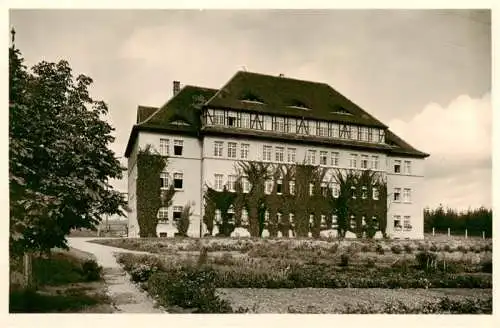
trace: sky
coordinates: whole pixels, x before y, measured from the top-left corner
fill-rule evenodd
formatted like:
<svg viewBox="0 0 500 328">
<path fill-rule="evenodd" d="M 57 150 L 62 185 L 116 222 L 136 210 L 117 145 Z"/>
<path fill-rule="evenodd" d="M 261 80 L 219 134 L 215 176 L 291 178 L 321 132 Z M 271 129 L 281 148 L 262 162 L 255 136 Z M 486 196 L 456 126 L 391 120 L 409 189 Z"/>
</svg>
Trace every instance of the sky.
<svg viewBox="0 0 500 328">
<path fill-rule="evenodd" d="M 137 105 L 162 106 L 172 95 L 172 80 L 179 80 L 183 84 L 220 88 L 239 70 L 245 70 L 327 83 L 387 125 L 394 132 L 418 149 L 431 154 L 426 160 L 424 184 L 426 206 L 434 207 L 440 204 L 458 209 L 492 205 L 492 182 L 491 25 L 490 11 L 483 10 L 171 10 L 10 10 L 10 23 L 16 30 L 15 43 L 30 66 L 43 60 L 53 62 L 63 59 L 69 62 L 76 76 L 81 73 L 93 77 L 92 96 L 107 103 L 110 110 L 107 118 L 114 127 L 116 140 L 111 146 L 125 166 L 124 152 L 136 115 Z M 127 192 L 127 181 L 113 181 L 117 189 Z"/>
</svg>

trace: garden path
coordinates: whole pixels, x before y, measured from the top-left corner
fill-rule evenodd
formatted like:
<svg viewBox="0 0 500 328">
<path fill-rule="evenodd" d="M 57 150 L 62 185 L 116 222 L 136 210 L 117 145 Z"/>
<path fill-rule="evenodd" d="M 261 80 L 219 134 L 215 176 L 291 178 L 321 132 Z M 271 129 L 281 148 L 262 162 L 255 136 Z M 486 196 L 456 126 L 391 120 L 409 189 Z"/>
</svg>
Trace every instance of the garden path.
<svg viewBox="0 0 500 328">
<path fill-rule="evenodd" d="M 134 251 L 92 243 L 89 241 L 97 238 L 83 238 L 73 237 L 68 239 L 68 246 L 73 248 L 93 254 L 95 256 L 97 263 L 103 267 L 103 277 L 106 283 L 108 291 L 108 295 L 111 299 L 114 307 L 116 308 L 116 312 L 125 313 L 165 313 L 164 310 L 156 306 L 154 301 L 143 291 L 137 286 L 132 283 L 129 276 L 119 265 L 115 257 L 115 253 L 125 252 L 139 254 L 149 254 L 145 252 Z"/>
</svg>

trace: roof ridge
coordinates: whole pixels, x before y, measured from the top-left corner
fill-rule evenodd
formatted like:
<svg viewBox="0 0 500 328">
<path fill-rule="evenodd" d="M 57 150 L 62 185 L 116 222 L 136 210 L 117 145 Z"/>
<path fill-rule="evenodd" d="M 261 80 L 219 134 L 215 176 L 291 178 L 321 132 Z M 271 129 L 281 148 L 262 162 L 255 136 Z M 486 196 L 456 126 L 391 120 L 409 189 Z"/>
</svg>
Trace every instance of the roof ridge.
<svg viewBox="0 0 500 328">
<path fill-rule="evenodd" d="M 267 77 L 271 77 L 279 79 L 285 79 L 297 81 L 301 82 L 305 82 L 315 84 L 320 84 L 328 86 L 330 85 L 325 82 L 321 82 L 308 80 L 290 77 L 284 76 L 286 75 L 280 76 L 279 76 L 255 72 L 245 71 L 239 70 L 235 75 L 242 73 L 258 75 Z"/>
</svg>

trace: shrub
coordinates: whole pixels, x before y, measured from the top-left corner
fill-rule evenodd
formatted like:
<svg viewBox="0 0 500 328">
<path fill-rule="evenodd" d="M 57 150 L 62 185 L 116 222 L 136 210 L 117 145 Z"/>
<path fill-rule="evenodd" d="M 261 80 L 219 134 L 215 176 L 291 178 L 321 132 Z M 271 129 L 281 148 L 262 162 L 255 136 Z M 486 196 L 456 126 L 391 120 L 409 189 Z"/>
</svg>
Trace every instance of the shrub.
<svg viewBox="0 0 500 328">
<path fill-rule="evenodd" d="M 191 204 L 186 204 L 184 207 L 179 220 L 175 222 L 177 230 L 178 230 L 178 235 L 183 237 L 187 236 L 187 233 L 189 228 L 190 220 L 190 216 L 194 213 L 191 209 Z"/>
<path fill-rule="evenodd" d="M 457 248 L 457 251 L 463 252 L 465 255 L 468 251 L 468 248 L 463 245 L 459 245 Z"/>
<path fill-rule="evenodd" d="M 451 246 L 448 244 L 447 244 L 443 246 L 443 251 L 450 252 L 452 252 Z"/>
<path fill-rule="evenodd" d="M 376 247 L 376 252 L 379 254 L 383 255 L 385 252 L 385 251 L 382 245 L 381 244 L 377 244 Z"/>
<path fill-rule="evenodd" d="M 92 259 L 93 260 L 88 260 L 83 263 L 82 266 L 82 272 L 84 276 L 86 281 L 96 281 L 100 279 L 102 271 L 102 267 L 98 265 L 96 261 Z"/>
<path fill-rule="evenodd" d="M 215 274 L 213 270 L 209 269 L 183 268 L 176 270 L 172 270 L 165 273 L 157 273 L 151 276 L 148 282 L 148 290 L 159 298 L 162 303 L 170 305 L 176 305 L 184 308 L 193 309 L 195 313 L 231 313 L 232 309 L 228 302 L 219 298 L 216 292 L 215 283 Z"/>
<path fill-rule="evenodd" d="M 488 261 L 483 262 L 481 266 L 481 271 L 487 273 L 492 273 L 492 260 L 488 260 Z"/>
<path fill-rule="evenodd" d="M 202 247 L 201 251 L 200 249 L 200 255 L 199 253 L 197 264 L 198 266 L 202 266 L 206 264 L 208 259 L 208 248 L 206 247 Z"/>
<path fill-rule="evenodd" d="M 434 244 L 433 244 L 429 247 L 429 251 L 433 252 L 437 252 L 438 251 L 438 247 Z"/>
<path fill-rule="evenodd" d="M 347 253 L 343 253 L 342 255 L 341 253 L 340 260 L 340 264 L 338 264 L 342 267 L 347 267 L 349 264 L 349 255 Z"/>
<path fill-rule="evenodd" d="M 396 244 L 397 245 L 393 245 L 391 248 L 391 251 L 395 254 L 400 254 L 402 251 L 403 250 L 401 246 Z"/>
<path fill-rule="evenodd" d="M 361 247 L 361 252 L 370 252 L 371 250 L 370 246 L 366 244 L 363 244 Z"/>
<path fill-rule="evenodd" d="M 411 254 L 413 251 L 413 249 L 410 244 L 406 244 L 402 247 L 404 247 L 404 251 L 407 253 Z"/>
<path fill-rule="evenodd" d="M 415 259 L 416 259 L 418 268 L 426 270 L 436 267 L 437 262 L 437 255 L 436 253 L 428 252 L 420 252 L 416 254 Z"/>
<path fill-rule="evenodd" d="M 365 264 L 366 267 L 369 268 L 374 268 L 376 266 L 375 261 L 373 258 L 368 258 Z"/>
</svg>

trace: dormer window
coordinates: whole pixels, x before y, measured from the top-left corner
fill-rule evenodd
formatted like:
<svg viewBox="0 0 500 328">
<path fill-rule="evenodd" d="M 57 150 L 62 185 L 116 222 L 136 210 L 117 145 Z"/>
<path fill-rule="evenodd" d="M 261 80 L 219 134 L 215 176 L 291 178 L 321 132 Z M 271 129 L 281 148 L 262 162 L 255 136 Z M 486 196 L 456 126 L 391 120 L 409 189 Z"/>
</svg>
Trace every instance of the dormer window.
<svg viewBox="0 0 500 328">
<path fill-rule="evenodd" d="M 303 102 L 299 100 L 293 100 L 289 106 L 287 107 L 292 108 L 294 108 L 304 110 L 310 110 L 312 109 Z"/>
<path fill-rule="evenodd" d="M 255 94 L 251 92 L 247 92 L 241 97 L 241 101 L 244 102 L 262 104 L 264 104 L 263 100 Z"/>
<path fill-rule="evenodd" d="M 336 108 L 332 111 L 330 112 L 333 114 L 350 115 L 352 115 L 352 113 L 351 113 L 342 107 L 340 106 L 336 106 Z"/>
</svg>

